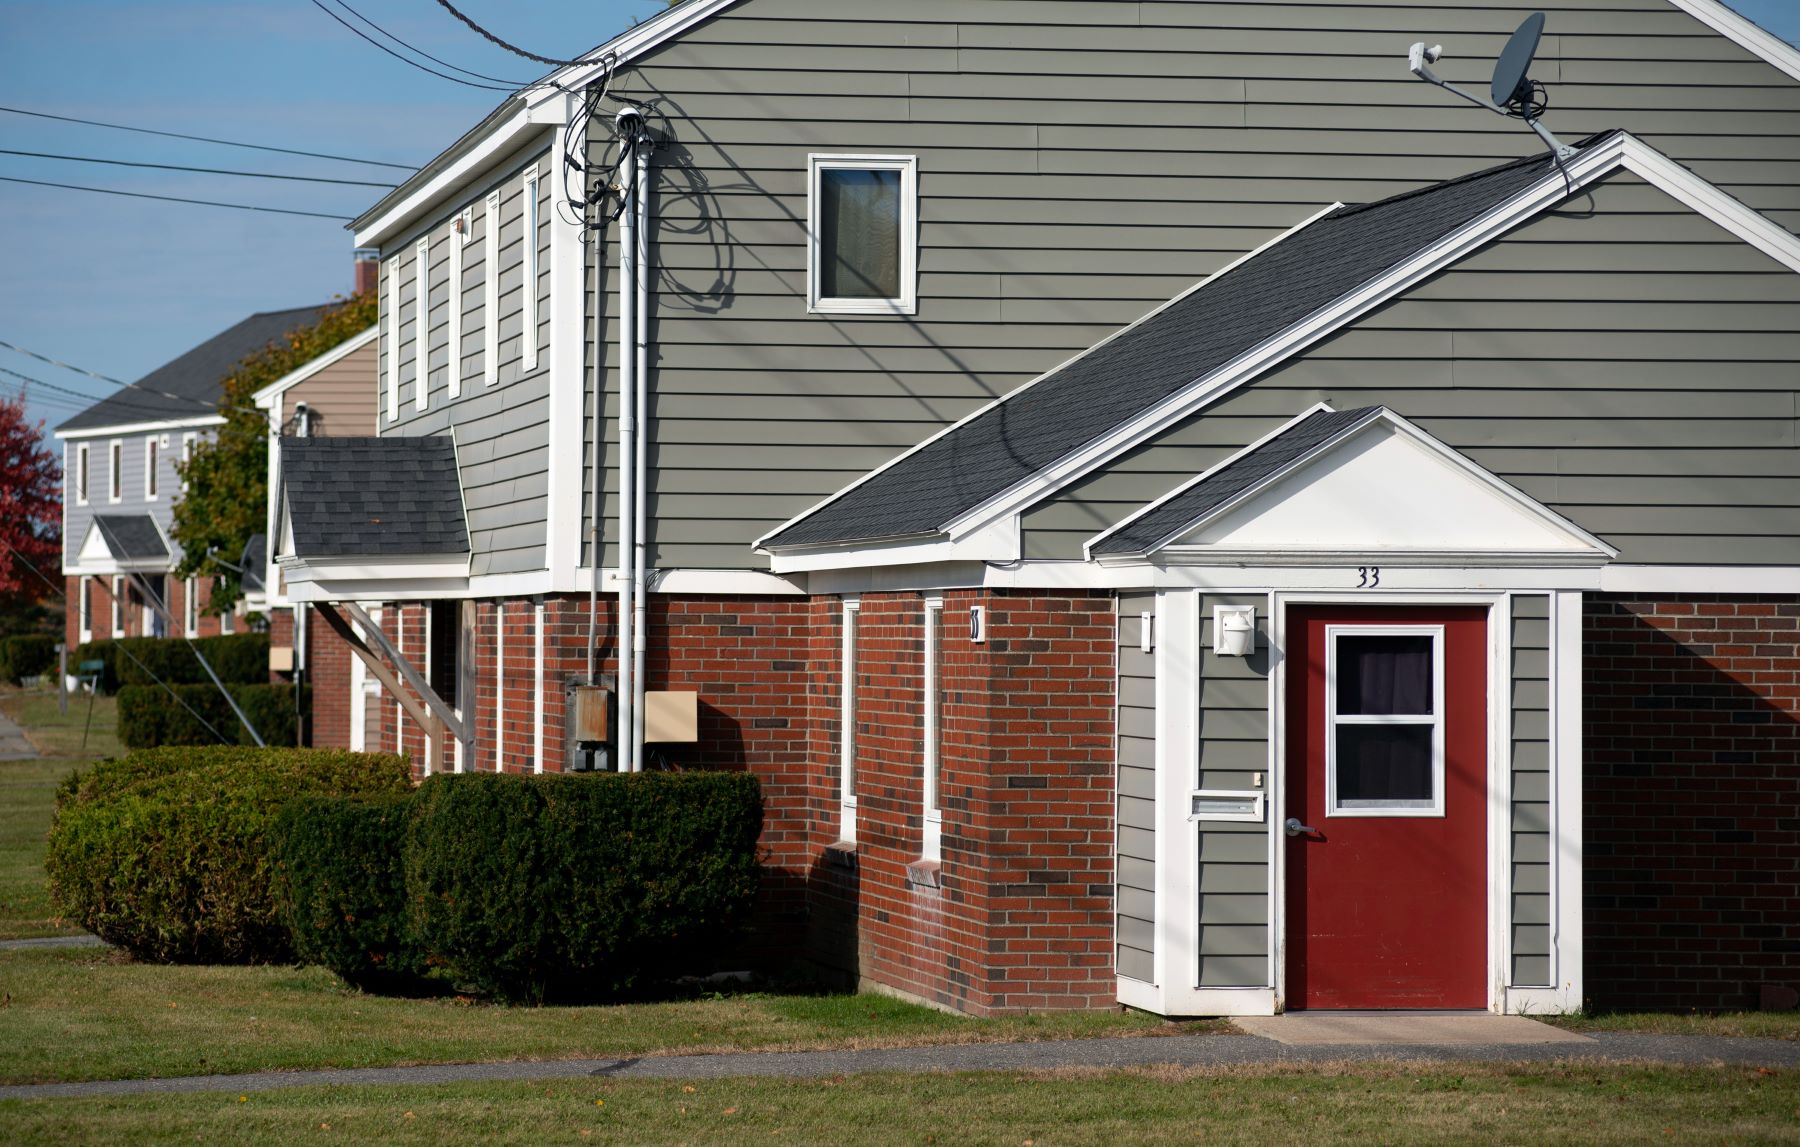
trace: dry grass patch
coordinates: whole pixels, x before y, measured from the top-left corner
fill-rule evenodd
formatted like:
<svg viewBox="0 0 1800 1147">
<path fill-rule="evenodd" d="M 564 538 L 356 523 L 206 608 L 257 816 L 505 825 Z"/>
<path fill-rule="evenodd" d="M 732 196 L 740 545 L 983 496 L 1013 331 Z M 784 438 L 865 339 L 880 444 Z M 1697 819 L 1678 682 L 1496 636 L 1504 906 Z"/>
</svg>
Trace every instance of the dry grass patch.
<svg viewBox="0 0 1800 1147">
<path fill-rule="evenodd" d="M 1635 1032 L 1670 1035 L 1766 1038 L 1800 1041 L 1800 1012 L 1742 1012 L 1715 1014 L 1619 1013 L 1534 1016 L 1568 1030 L 1583 1032 Z"/>
</svg>

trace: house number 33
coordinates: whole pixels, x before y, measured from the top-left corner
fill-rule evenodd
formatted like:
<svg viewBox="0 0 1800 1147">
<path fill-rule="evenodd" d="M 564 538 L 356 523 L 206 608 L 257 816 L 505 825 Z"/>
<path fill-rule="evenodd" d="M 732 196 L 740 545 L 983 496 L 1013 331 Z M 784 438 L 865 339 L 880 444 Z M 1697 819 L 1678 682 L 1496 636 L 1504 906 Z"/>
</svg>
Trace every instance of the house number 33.
<svg viewBox="0 0 1800 1147">
<path fill-rule="evenodd" d="M 1381 567 L 1369 566 L 1358 567 L 1356 571 L 1359 577 L 1357 588 L 1374 588 L 1380 586 Z"/>
</svg>

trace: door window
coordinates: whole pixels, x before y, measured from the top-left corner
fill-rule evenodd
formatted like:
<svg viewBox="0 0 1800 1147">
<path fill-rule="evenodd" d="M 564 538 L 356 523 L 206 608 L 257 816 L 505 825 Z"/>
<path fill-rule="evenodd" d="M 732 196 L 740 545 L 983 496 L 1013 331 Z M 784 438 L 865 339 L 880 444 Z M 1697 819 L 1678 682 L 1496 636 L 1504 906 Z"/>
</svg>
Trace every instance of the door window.
<svg viewBox="0 0 1800 1147">
<path fill-rule="evenodd" d="M 1442 816 L 1444 771 L 1442 626 L 1329 626 L 1326 688 L 1328 816 Z"/>
</svg>

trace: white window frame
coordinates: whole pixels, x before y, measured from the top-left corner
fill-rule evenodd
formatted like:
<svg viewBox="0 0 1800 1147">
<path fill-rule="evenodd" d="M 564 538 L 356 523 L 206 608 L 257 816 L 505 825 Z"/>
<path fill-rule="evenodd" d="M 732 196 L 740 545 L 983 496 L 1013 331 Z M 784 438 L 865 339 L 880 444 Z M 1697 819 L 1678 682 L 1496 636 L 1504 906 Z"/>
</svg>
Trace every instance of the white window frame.
<svg viewBox="0 0 1800 1147">
<path fill-rule="evenodd" d="M 85 644 L 93 640 L 92 623 L 92 604 L 91 597 L 93 577 L 84 575 L 79 579 L 78 626 L 80 644 Z"/>
<path fill-rule="evenodd" d="M 540 247 L 539 169 L 534 165 L 524 171 L 522 183 L 522 268 L 522 370 L 531 371 L 537 369 L 539 354 L 540 299 L 539 295 Z"/>
<path fill-rule="evenodd" d="M 198 432 L 184 432 L 181 437 L 181 453 L 180 460 L 184 467 L 191 460 L 199 437 Z M 189 487 L 188 479 L 183 475 L 180 483 L 182 492 L 186 493 Z"/>
<path fill-rule="evenodd" d="M 198 582 L 196 577 L 188 577 L 184 584 L 183 636 L 194 637 L 198 636 Z"/>
<path fill-rule="evenodd" d="M 417 240 L 415 246 L 415 379 L 414 406 L 416 411 L 426 411 L 429 403 L 430 302 L 430 238 L 428 233 Z"/>
<path fill-rule="evenodd" d="M 221 634 L 229 634 L 235 632 L 234 618 L 234 614 L 233 610 L 229 609 L 219 613 L 220 625 L 220 630 Z"/>
<path fill-rule="evenodd" d="M 840 719 L 839 840 L 853 844 L 857 838 L 856 756 L 855 751 L 856 731 L 855 716 L 856 642 L 860 611 L 860 598 L 849 595 L 842 600 Z"/>
<path fill-rule="evenodd" d="M 89 504 L 90 467 L 90 447 L 88 442 L 81 442 L 76 444 L 75 490 L 76 504 L 83 506 Z"/>
<path fill-rule="evenodd" d="M 110 619 L 111 631 L 108 637 L 117 638 L 123 636 L 125 627 L 124 584 L 125 579 L 121 576 L 114 576 L 111 581 L 111 604 Z"/>
<path fill-rule="evenodd" d="M 1348 625 L 1326 625 L 1327 657 L 1325 685 L 1326 775 L 1326 816 L 1348 818 L 1387 817 L 1425 817 L 1440 818 L 1444 817 L 1445 750 L 1444 673 L 1445 651 L 1445 627 L 1441 624 L 1395 625 Z M 1429 724 L 1432 729 L 1432 801 L 1427 805 L 1341 806 L 1337 793 L 1337 730 L 1344 725 L 1389 725 L 1420 726 Z M 1345 637 L 1395 636 L 1428 636 L 1432 639 L 1433 711 L 1431 715 L 1340 715 L 1338 711 L 1338 639 Z"/>
<path fill-rule="evenodd" d="M 398 373 L 398 308 L 395 297 L 399 290 L 399 256 L 395 255 L 387 259 L 384 280 L 387 289 L 381 292 L 380 305 L 380 323 L 386 335 L 386 346 L 382 366 L 388 421 L 393 422 L 400 418 L 400 407 Z"/>
<path fill-rule="evenodd" d="M 923 620 L 922 711 L 922 788 L 922 859 L 931 862 L 942 861 L 942 816 L 940 789 L 941 750 L 940 743 L 942 728 L 939 681 L 940 673 L 939 643 L 942 631 L 943 597 L 926 597 L 924 604 Z"/>
<path fill-rule="evenodd" d="M 145 500 L 154 502 L 159 499 L 157 467 L 159 462 L 158 451 L 159 447 L 157 435 L 150 435 L 145 440 Z"/>
<path fill-rule="evenodd" d="M 807 279 L 809 313 L 853 315 L 911 315 L 917 313 L 918 210 L 917 195 L 917 157 L 913 155 L 838 154 L 813 154 L 808 155 Z M 891 170 L 901 172 L 900 203 L 900 296 L 887 299 L 822 297 L 821 288 L 822 198 L 819 193 L 822 171 L 843 170 Z"/>
<path fill-rule="evenodd" d="M 498 334 L 500 197 L 499 191 L 489 192 L 484 201 L 485 217 L 483 282 L 483 308 L 484 346 L 483 365 L 484 385 L 491 386 L 498 382 L 498 364 L 499 342 Z"/>
<path fill-rule="evenodd" d="M 448 263 L 447 356 L 447 382 L 449 397 L 453 399 L 460 397 L 462 378 L 462 329 L 464 256 L 463 248 L 472 241 L 473 212 L 471 207 L 465 207 L 453 219 L 447 254 Z"/>
<path fill-rule="evenodd" d="M 123 485 L 122 474 L 123 444 L 121 439 L 113 439 L 109 441 L 108 458 L 109 467 L 108 484 L 108 504 L 120 504 L 123 500 Z"/>
</svg>

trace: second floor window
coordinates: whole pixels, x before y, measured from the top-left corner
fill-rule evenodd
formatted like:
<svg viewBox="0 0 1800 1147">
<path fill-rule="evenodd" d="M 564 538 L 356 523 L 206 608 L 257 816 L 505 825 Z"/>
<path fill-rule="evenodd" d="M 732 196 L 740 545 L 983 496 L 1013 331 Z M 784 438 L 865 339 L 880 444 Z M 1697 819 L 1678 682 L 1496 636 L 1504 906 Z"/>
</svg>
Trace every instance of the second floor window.
<svg viewBox="0 0 1800 1147">
<path fill-rule="evenodd" d="M 116 503 L 122 500 L 122 464 L 123 444 L 118 441 L 112 441 L 109 450 L 109 501 Z"/>
<path fill-rule="evenodd" d="M 89 463 L 90 455 L 89 446 L 85 443 L 80 443 L 76 450 L 76 500 L 78 505 L 86 505 L 89 499 Z"/>
<path fill-rule="evenodd" d="M 159 487 L 158 473 L 159 453 L 158 439 L 154 436 L 147 439 L 145 444 L 146 490 L 146 500 L 154 500 L 158 497 Z"/>
<path fill-rule="evenodd" d="M 917 237 L 916 158 L 908 156 L 809 156 L 808 235 L 809 310 L 818 313 L 861 314 L 916 314 L 916 265 Z"/>
</svg>

